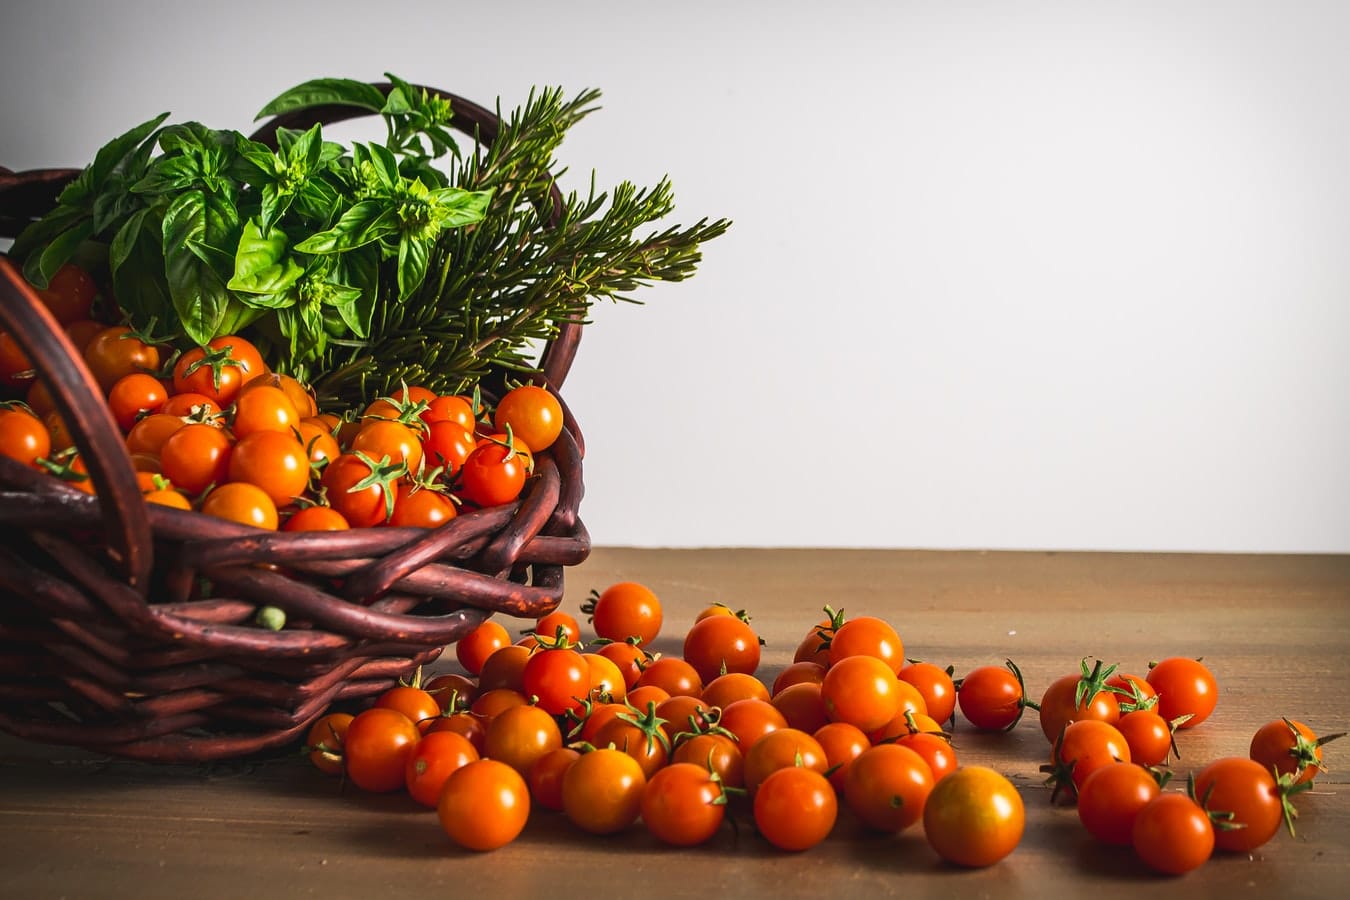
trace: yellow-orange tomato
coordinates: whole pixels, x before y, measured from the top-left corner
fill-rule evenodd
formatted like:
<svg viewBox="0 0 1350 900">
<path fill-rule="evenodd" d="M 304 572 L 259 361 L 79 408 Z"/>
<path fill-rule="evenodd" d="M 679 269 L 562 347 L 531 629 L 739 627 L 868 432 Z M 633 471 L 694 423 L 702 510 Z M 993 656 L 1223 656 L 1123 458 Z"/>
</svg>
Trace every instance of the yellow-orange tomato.
<svg viewBox="0 0 1350 900">
<path fill-rule="evenodd" d="M 964 766 L 937 782 L 928 796 L 923 813 L 925 836 L 932 847 L 943 859 L 967 867 L 982 867 L 992 865 L 1012 852 L 1020 842 L 1025 826 L 1024 802 L 1011 782 L 996 771 L 983 766 Z"/>
</svg>

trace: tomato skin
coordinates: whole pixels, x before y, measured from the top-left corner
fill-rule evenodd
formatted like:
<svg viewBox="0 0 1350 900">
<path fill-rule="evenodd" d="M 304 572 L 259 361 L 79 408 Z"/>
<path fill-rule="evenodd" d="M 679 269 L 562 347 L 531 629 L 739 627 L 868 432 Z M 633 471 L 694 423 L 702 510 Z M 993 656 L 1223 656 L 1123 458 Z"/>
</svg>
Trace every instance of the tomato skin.
<svg viewBox="0 0 1350 900">
<path fill-rule="evenodd" d="M 795 852 L 807 850 L 823 841 L 833 828 L 838 815 L 838 802 L 834 789 L 823 774 L 808 768 L 786 767 L 777 770 L 765 778 L 753 797 L 753 812 L 756 828 L 765 839 L 780 849 Z"/>
<path fill-rule="evenodd" d="M 348 713 L 329 713 L 322 716 L 311 726 L 304 745 L 309 749 L 309 758 L 312 764 L 322 772 L 334 776 L 341 775 L 344 766 L 343 753 L 346 732 L 354 716 Z"/>
<path fill-rule="evenodd" d="M 811 661 L 792 662 L 782 669 L 776 677 L 771 687 L 771 693 L 775 695 L 786 688 L 799 683 L 813 683 L 820 685 L 823 681 L 826 668 L 818 663 Z"/>
<path fill-rule="evenodd" d="M 498 404 L 494 416 L 494 425 L 497 431 L 504 432 L 509 425 L 514 436 L 522 441 L 534 452 L 540 452 L 551 446 L 560 434 L 563 427 L 563 415 L 560 403 L 554 395 L 545 388 L 532 385 L 523 385 L 509 391 Z"/>
<path fill-rule="evenodd" d="M 946 861 L 970 868 L 985 867 L 994 864 L 1012 852 L 1020 842 L 1025 826 L 1025 809 L 1022 799 L 1011 783 L 998 772 L 983 766 L 964 766 L 935 784 L 926 801 L 923 817 L 925 836 L 933 850 Z"/>
<path fill-rule="evenodd" d="M 631 637 L 637 637 L 637 646 L 644 646 L 657 638 L 663 623 L 663 611 L 659 598 L 650 588 L 636 582 L 619 582 L 608 587 L 597 596 L 590 611 L 593 629 L 598 637 L 617 642 L 625 642 Z"/>
<path fill-rule="evenodd" d="M 467 672 L 473 675 L 479 675 L 488 657 L 497 650 L 511 643 L 509 632 L 501 623 L 493 619 L 486 619 L 472 631 L 457 642 L 455 650 L 457 659 Z"/>
<path fill-rule="evenodd" d="M 744 755 L 735 739 L 720 734 L 710 733 L 686 737 L 676 744 L 670 756 L 670 763 L 684 763 L 693 764 L 718 775 L 724 785 L 729 788 L 744 788 Z"/>
<path fill-rule="evenodd" d="M 241 390 L 235 401 L 232 428 L 237 438 L 264 431 L 278 432 L 290 437 L 302 419 L 292 401 L 281 388 L 263 385 Z"/>
<path fill-rule="evenodd" d="M 914 750 L 895 744 L 882 744 L 867 749 L 851 763 L 844 781 L 844 796 L 846 804 L 872 830 L 895 833 L 904 830 L 922 818 L 924 806 L 935 784 L 931 767 Z"/>
<path fill-rule="evenodd" d="M 900 736 L 894 740 L 894 744 L 913 750 L 928 764 L 935 782 L 956 770 L 959 764 L 956 753 L 948 739 L 937 734 L 929 732 L 919 732 Z"/>
<path fill-rule="evenodd" d="M 517 644 L 510 644 L 489 654 L 479 674 L 479 692 L 500 688 L 509 688 L 521 691 L 523 671 L 530 655 L 530 649 Z"/>
<path fill-rule="evenodd" d="M 202 500 L 201 513 L 267 530 L 274 531 L 278 529 L 279 519 L 276 505 L 262 489 L 246 482 L 230 482 L 211 489 Z"/>
<path fill-rule="evenodd" d="M 405 788 L 407 760 L 421 736 L 415 724 L 402 713 L 393 709 L 373 707 L 358 714 L 349 725 L 344 741 L 344 751 L 346 776 L 361 789 L 373 792 L 391 792 Z"/>
<path fill-rule="evenodd" d="M 641 675 L 643 665 L 649 660 L 649 655 L 638 645 L 624 641 L 603 644 L 596 652 L 614 663 L 622 674 L 626 687 L 631 690 L 636 684 Z"/>
<path fill-rule="evenodd" d="M 91 275 L 81 267 L 72 263 L 65 263 L 51 276 L 45 289 L 36 290 L 39 298 L 60 325 L 65 326 L 77 321 L 88 319 L 97 288 Z"/>
<path fill-rule="evenodd" d="M 230 454 L 227 470 L 229 480 L 252 484 L 263 490 L 277 507 L 285 506 L 304 494 L 309 483 L 311 468 L 303 447 L 291 434 L 277 431 L 255 431 L 238 439 Z"/>
<path fill-rule="evenodd" d="M 627 686 L 625 677 L 616 664 L 608 658 L 597 653 L 588 652 L 581 655 L 588 668 L 589 676 L 589 685 L 588 696 L 592 698 L 606 698 L 620 700 L 627 695 Z"/>
<path fill-rule="evenodd" d="M 1135 816 L 1131 842 L 1139 858 L 1152 869 L 1165 874 L 1181 875 L 1204 864 L 1212 855 L 1215 844 L 1215 831 L 1207 814 L 1197 803 L 1184 794 L 1176 792 L 1163 792 L 1141 808 Z"/>
<path fill-rule="evenodd" d="M 821 686 L 822 697 L 831 720 L 850 722 L 865 732 L 871 732 L 883 727 L 894 718 L 900 707 L 900 692 L 898 679 L 891 665 L 878 657 L 867 655 L 856 655 L 842 658 L 827 670 Z"/>
<path fill-rule="evenodd" d="M 696 622 L 686 634 L 683 646 L 683 657 L 698 673 L 705 685 L 724 672 L 731 673 L 754 674 L 761 660 L 760 639 L 749 624 L 736 616 L 712 616 Z"/>
<path fill-rule="evenodd" d="M 673 763 L 656 772 L 648 782 L 642 796 L 640 814 L 645 826 L 659 841 L 676 846 L 695 846 L 711 839 L 723 823 L 725 814 L 724 792 L 719 784 L 711 778 L 707 768 L 693 763 Z"/>
<path fill-rule="evenodd" d="M 672 696 L 683 695 L 700 696 L 703 689 L 703 682 L 697 671 L 692 665 L 681 658 L 671 656 L 658 658 L 644 668 L 637 682 L 637 686 L 652 685 L 660 687 Z"/>
<path fill-rule="evenodd" d="M 568 819 L 589 833 L 604 835 L 616 833 L 632 825 L 640 815 L 642 798 L 648 778 L 636 759 L 618 749 L 605 747 L 582 754 L 564 773 L 562 781 L 563 810 Z"/>
<path fill-rule="evenodd" d="M 1151 665 L 1146 679 L 1158 694 L 1157 711 L 1169 723 L 1189 714 L 1189 719 L 1176 725 L 1177 729 L 1189 729 L 1201 723 L 1210 716 L 1218 703 L 1218 684 L 1213 674 L 1200 660 L 1183 657 L 1172 657 Z"/>
<path fill-rule="evenodd" d="M 434 489 L 417 488 L 407 483 L 401 483 L 396 490 L 393 512 L 388 522 L 390 526 L 401 527 L 436 528 L 454 519 L 458 513 L 453 501 L 446 495 Z"/>
<path fill-rule="evenodd" d="M 1110 845 L 1127 846 L 1131 845 L 1134 822 L 1140 810 L 1160 793 L 1158 782 L 1146 768 L 1133 762 L 1100 767 L 1088 775 L 1078 789 L 1077 810 L 1080 820 L 1088 832 L 1099 841 Z"/>
<path fill-rule="evenodd" d="M 962 679 L 957 694 L 958 705 L 966 719 L 977 729 L 994 731 L 1009 730 L 1018 723 L 1026 706 L 1024 692 L 1020 677 L 1010 666 L 985 665 L 973 669 Z"/>
<path fill-rule="evenodd" d="M 520 834 L 529 819 L 530 798 L 527 784 L 520 774 L 506 764 L 493 759 L 480 759 L 455 770 L 446 781 L 437 805 L 438 818 L 444 831 L 458 846 L 477 851 L 489 851 L 508 844 Z"/>
<path fill-rule="evenodd" d="M 83 359 L 105 395 L 122 376 L 136 372 L 153 374 L 160 368 L 161 358 L 159 349 L 133 336 L 129 327 L 119 325 L 105 328 L 90 339 L 83 351 Z"/>
<path fill-rule="evenodd" d="M 826 753 L 830 781 L 837 791 L 843 791 L 847 770 L 854 760 L 871 745 L 866 735 L 855 726 L 842 722 L 827 723 L 813 733 L 813 737 L 819 742 Z"/>
<path fill-rule="evenodd" d="M 821 685 L 807 682 L 792 685 L 773 696 L 770 702 L 781 712 L 790 727 L 811 733 L 828 724 L 829 718 L 822 694 Z"/>
<path fill-rule="evenodd" d="M 288 517 L 282 526 L 281 530 L 290 532 L 301 531 L 327 531 L 348 530 L 350 526 L 340 513 L 330 507 L 322 506 L 314 506 L 300 509 Z"/>
<path fill-rule="evenodd" d="M 167 438 L 186 424 L 180 417 L 159 412 L 146 416 L 135 423 L 126 435 L 126 444 L 129 454 L 145 453 L 158 457 Z"/>
<path fill-rule="evenodd" d="M 1099 768 L 1131 761 L 1129 747 L 1124 737 L 1113 725 L 1094 719 L 1084 719 L 1067 723 L 1052 749 L 1051 762 L 1056 770 L 1057 788 L 1067 786 L 1075 797 L 1084 779 Z"/>
<path fill-rule="evenodd" d="M 363 423 L 350 443 L 350 450 L 362 452 L 373 460 L 380 461 L 386 457 L 393 463 L 404 463 L 409 473 L 416 473 L 421 465 L 423 457 L 423 448 L 418 435 L 408 426 L 396 421 L 373 419 Z"/>
<path fill-rule="evenodd" d="M 1216 849 L 1234 852 L 1250 852 L 1265 844 L 1275 835 L 1284 819 L 1284 793 L 1269 770 L 1247 757 L 1225 757 L 1211 762 L 1195 774 L 1195 795 L 1210 814 L 1231 814 L 1230 824 L 1243 826 L 1232 829 L 1216 827 L 1214 831 Z"/>
<path fill-rule="evenodd" d="M 471 433 L 475 430 L 476 424 L 472 404 L 465 398 L 453 395 L 439 395 L 429 400 L 427 409 L 418 415 L 429 427 L 438 422 L 450 422 Z"/>
<path fill-rule="evenodd" d="M 849 656 L 866 655 L 882 660 L 897 674 L 904 665 L 904 649 L 900 636 L 889 623 L 879 618 L 870 616 L 860 616 L 846 621 L 836 628 L 830 643 L 829 658 L 831 667 Z"/>
<path fill-rule="evenodd" d="M 228 479 L 229 461 L 232 445 L 229 437 L 219 429 L 205 424 L 188 424 L 169 435 L 161 446 L 160 455 L 162 472 L 172 483 L 192 496 L 196 496 L 212 484 L 222 484 Z"/>
<path fill-rule="evenodd" d="M 443 467 L 447 476 L 453 477 L 458 474 L 476 447 L 472 434 L 457 423 L 446 421 L 437 421 L 429 424 L 427 434 L 422 441 L 424 456 L 428 467 Z"/>
<path fill-rule="evenodd" d="M 386 501 L 386 486 L 379 482 L 372 483 L 364 487 L 357 487 L 372 474 L 371 466 L 353 454 L 344 453 L 326 467 L 320 481 L 326 490 L 329 503 L 354 527 L 371 527 L 385 521 L 389 511 Z"/>
<path fill-rule="evenodd" d="M 0 454 L 34 468 L 38 468 L 36 459 L 50 455 L 52 448 L 51 434 L 39 418 L 20 409 L 8 409 L 0 408 Z"/>
<path fill-rule="evenodd" d="M 941 724 L 952 719 L 956 704 L 956 691 L 952 677 L 946 670 L 934 664 L 925 662 L 915 662 L 904 665 L 897 674 L 900 679 L 914 686 L 923 698 L 928 715 Z"/>
<path fill-rule="evenodd" d="M 448 731 L 440 731 L 423 735 L 409 755 L 405 767 L 405 783 L 409 794 L 417 803 L 430 808 L 436 808 L 445 783 L 454 771 L 480 758 L 478 751 L 468 739 L 460 734 Z"/>
<path fill-rule="evenodd" d="M 130 373 L 119 378 L 109 390 L 107 400 L 118 426 L 124 434 L 128 433 L 142 416 L 158 412 L 168 398 L 168 393 L 161 381 L 153 376 L 145 373 Z"/>
<path fill-rule="evenodd" d="M 720 727 L 734 735 L 743 754 L 747 754 L 755 743 L 773 731 L 788 727 L 786 719 L 780 711 L 769 702 L 752 698 L 748 698 L 733 703 L 723 709 L 718 723 Z"/>
</svg>

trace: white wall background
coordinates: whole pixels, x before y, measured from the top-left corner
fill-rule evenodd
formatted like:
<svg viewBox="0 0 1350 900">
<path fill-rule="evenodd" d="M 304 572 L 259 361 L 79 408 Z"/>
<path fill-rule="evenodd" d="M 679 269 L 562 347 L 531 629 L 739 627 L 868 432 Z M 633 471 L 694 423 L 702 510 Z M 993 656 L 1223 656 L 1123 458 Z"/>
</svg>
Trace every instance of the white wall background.
<svg viewBox="0 0 1350 900">
<path fill-rule="evenodd" d="M 574 185 L 674 178 L 680 223 L 724 215 L 735 220 L 691 282 L 649 290 L 645 307 L 598 306 L 566 391 L 588 436 L 586 519 L 597 543 L 612 545 L 860 546 L 1350 552 L 1350 102 L 1350 5 L 1343 2 L 767 2 L 346 2 L 21 0 L 0 18 L 0 165 L 85 165 L 102 141 L 157 112 L 245 130 L 259 107 L 282 89 L 318 75 L 378 79 L 386 71 L 511 108 L 536 84 L 603 88 L 605 108 L 577 128 L 562 149 Z"/>
</svg>

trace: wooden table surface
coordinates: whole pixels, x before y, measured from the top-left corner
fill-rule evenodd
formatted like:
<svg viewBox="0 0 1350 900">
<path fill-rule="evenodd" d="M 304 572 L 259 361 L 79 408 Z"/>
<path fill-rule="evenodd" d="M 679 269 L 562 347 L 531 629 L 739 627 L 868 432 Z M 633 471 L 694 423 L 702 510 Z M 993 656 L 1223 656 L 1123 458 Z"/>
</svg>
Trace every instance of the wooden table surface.
<svg viewBox="0 0 1350 900">
<path fill-rule="evenodd" d="M 1181 879 L 1162 878 L 1143 872 L 1130 851 L 1099 846 L 1083 830 L 1072 807 L 1052 806 L 1038 769 L 1049 749 L 1035 721 L 1027 718 L 1010 734 L 982 735 L 959 723 L 954 738 L 961 762 L 993 766 L 1017 783 L 1029 814 L 1025 837 L 1015 853 L 989 869 L 968 872 L 939 862 L 917 827 L 896 836 L 867 835 L 845 814 L 826 843 L 799 855 L 777 852 L 745 826 L 691 851 L 660 847 L 640 826 L 603 840 L 577 833 L 557 814 L 536 811 L 521 839 L 498 851 L 479 855 L 458 850 L 441 834 L 435 816 L 405 798 L 346 791 L 293 757 L 196 766 L 152 766 L 0 737 L 0 897 L 167 897 L 580 896 L 584 891 L 601 897 L 1044 896 L 1334 897 L 1350 882 L 1350 739 L 1326 746 L 1331 772 L 1299 800 L 1298 836 L 1283 833 L 1252 855 L 1223 855 Z M 781 550 L 662 551 L 602 548 L 570 575 L 565 607 L 574 612 L 589 591 L 620 580 L 642 580 L 663 598 L 668 631 L 656 648 L 672 654 L 695 612 L 715 599 L 749 611 L 767 644 L 761 674 L 771 680 L 825 605 L 888 618 L 903 636 L 907 654 L 964 670 L 1011 657 L 1022 667 L 1032 696 L 1090 655 L 1138 672 L 1151 660 L 1173 655 L 1203 656 L 1221 683 L 1220 705 L 1209 722 L 1180 735 L 1179 776 L 1219 755 L 1244 755 L 1252 731 L 1281 714 L 1302 720 L 1321 733 L 1347 730 L 1350 720 L 1346 659 L 1350 643 L 1350 557 Z"/>
</svg>

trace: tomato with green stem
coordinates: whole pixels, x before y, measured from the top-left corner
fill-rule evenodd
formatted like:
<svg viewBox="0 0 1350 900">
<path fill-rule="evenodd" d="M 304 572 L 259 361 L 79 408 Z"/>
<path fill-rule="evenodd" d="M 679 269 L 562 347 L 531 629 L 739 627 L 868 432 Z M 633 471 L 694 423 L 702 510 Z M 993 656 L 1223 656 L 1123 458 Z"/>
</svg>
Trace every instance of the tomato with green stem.
<svg viewBox="0 0 1350 900">
<path fill-rule="evenodd" d="M 712 616 L 698 621 L 687 631 L 683 644 L 683 657 L 698 673 L 703 683 L 707 684 L 723 673 L 753 674 L 760 664 L 762 641 L 748 622 L 736 616 Z"/>
<path fill-rule="evenodd" d="M 1283 717 L 1264 724 L 1254 734 L 1249 747 L 1249 757 L 1268 770 L 1272 770 L 1279 776 L 1290 776 L 1296 784 L 1310 781 L 1319 773 L 1325 771 L 1321 747 L 1330 741 L 1343 737 L 1346 733 L 1337 733 L 1319 737 L 1306 725 L 1296 720 Z"/>
<path fill-rule="evenodd" d="M 645 646 L 657 638 L 663 623 L 663 612 L 660 600 L 651 589 L 639 583 L 630 581 L 612 584 L 603 591 L 595 593 L 583 604 L 582 611 L 589 616 L 596 636 L 616 642 L 623 642 L 635 637 L 637 646 Z"/>
<path fill-rule="evenodd" d="M 579 708 L 590 692 L 590 669 L 580 653 L 564 637 L 560 640 L 549 640 L 540 635 L 541 647 L 528 658 L 522 673 L 523 692 L 534 699 L 538 706 L 548 713 L 556 716 Z"/>
<path fill-rule="evenodd" d="M 847 620 L 836 627 L 829 643 L 829 658 L 831 667 L 849 656 L 866 655 L 879 659 L 887 664 L 897 674 L 905 664 L 903 642 L 893 626 L 884 620 L 871 616 L 859 616 Z"/>
<path fill-rule="evenodd" d="M 824 774 L 829 766 L 824 749 L 811 734 L 799 729 L 784 727 L 768 733 L 748 747 L 744 754 L 744 776 L 746 789 L 753 795 L 768 776 L 778 769 L 795 766 L 811 769 Z"/>
<path fill-rule="evenodd" d="M 986 665 L 973 669 L 957 683 L 957 703 L 964 717 L 978 730 L 1007 731 L 1016 726 L 1027 708 L 1036 709 L 1037 705 L 1026 698 L 1025 685 L 1019 668 L 1009 658 L 1004 666 Z"/>
<path fill-rule="evenodd" d="M 1291 799 L 1293 795 L 1311 787 L 1311 782 L 1295 783 L 1289 775 L 1277 777 L 1259 763 L 1247 757 L 1224 757 L 1211 762 L 1194 775 L 1193 795 L 1215 822 L 1215 848 L 1228 851 L 1249 852 L 1267 843 L 1284 823 L 1292 836 L 1294 831 L 1293 820 L 1297 814 Z"/>
<path fill-rule="evenodd" d="M 474 761 L 454 771 L 446 781 L 437 804 L 438 817 L 444 832 L 457 844 L 467 849 L 485 851 L 496 849 L 513 841 L 523 830 L 528 820 L 530 809 L 530 797 L 527 783 L 521 775 L 505 763 L 490 758 Z"/>
<path fill-rule="evenodd" d="M 121 376 L 108 391 L 107 402 L 116 422 L 124 434 L 130 431 L 140 418 L 159 411 L 168 398 L 168 391 L 159 379 L 149 374 L 136 372 Z"/>
<path fill-rule="evenodd" d="M 0 407 L 0 454 L 34 468 L 39 468 L 37 460 L 48 456 L 53 449 L 50 433 L 41 420 L 20 406 Z"/>
<path fill-rule="evenodd" d="M 396 489 L 393 511 L 387 524 L 394 527 L 437 528 L 453 520 L 458 514 L 454 501 L 446 494 L 436 489 L 408 483 L 399 483 Z"/>
<path fill-rule="evenodd" d="M 249 341 L 236 335 L 224 335 L 212 339 L 207 345 L 192 348 L 182 354 L 175 363 L 172 372 L 174 393 L 192 392 L 205 395 L 223 409 L 233 403 L 246 382 L 267 370 L 259 350 Z"/>
<path fill-rule="evenodd" d="M 161 366 L 161 354 L 158 346 L 145 340 L 145 336 L 124 325 L 116 325 L 104 329 L 92 337 L 83 349 L 82 357 L 98 385 L 106 393 L 123 376 L 134 373 L 155 374 Z M 173 393 L 181 393 L 182 389 L 175 383 Z"/>
<path fill-rule="evenodd" d="M 173 484 L 195 497 L 212 484 L 221 484 L 228 480 L 229 460 L 233 447 L 230 437 L 220 429 L 204 424 L 187 424 L 167 437 L 161 446 L 160 455 L 162 472 Z"/>
<path fill-rule="evenodd" d="M 370 527 L 385 521 L 392 516 L 398 481 L 406 474 L 406 468 L 400 463 L 395 464 L 386 459 L 374 460 L 362 453 L 345 453 L 328 464 L 320 478 L 328 501 L 353 527 Z"/>
<path fill-rule="evenodd" d="M 550 447 L 560 435 L 564 423 L 561 405 L 556 396 L 545 388 L 534 385 L 522 385 L 508 391 L 498 404 L 494 413 L 494 426 L 499 431 L 510 430 L 534 452 L 540 452 Z"/>
<path fill-rule="evenodd" d="M 1132 761 L 1147 766 L 1158 766 L 1166 764 L 1173 755 L 1179 758 L 1174 738 L 1174 727 L 1152 709 L 1140 708 L 1124 713 L 1116 723 L 1116 727 L 1124 737 L 1129 747 Z"/>
<path fill-rule="evenodd" d="M 744 754 L 734 736 L 715 727 L 703 732 L 682 734 L 676 742 L 670 758 L 670 763 L 682 763 L 695 764 L 716 775 L 727 788 L 739 789 L 744 787 Z"/>
<path fill-rule="evenodd" d="M 714 836 L 724 821 L 727 798 L 725 786 L 719 777 L 703 765 L 675 762 L 657 771 L 648 782 L 643 792 L 640 807 L 640 816 L 647 830 L 660 841 L 675 846 L 693 846 L 704 843 Z"/>
<path fill-rule="evenodd" d="M 323 773 L 334 776 L 342 774 L 344 765 L 344 744 L 346 732 L 354 717 L 351 713 L 336 712 L 323 715 L 310 727 L 305 743 L 311 763 Z"/>
<path fill-rule="evenodd" d="M 594 743 L 598 746 L 611 746 L 633 758 L 639 765 L 645 776 L 650 776 L 668 762 L 671 749 L 670 741 L 661 727 L 667 723 L 657 712 L 657 704 L 649 703 L 643 712 L 631 707 L 628 712 L 620 712 L 598 730 Z"/>
<path fill-rule="evenodd" d="M 1104 667 L 1102 660 L 1097 660 L 1091 669 L 1085 657 L 1080 663 L 1081 673 L 1067 674 L 1054 679 L 1043 693 L 1038 705 L 1039 721 L 1047 740 L 1054 742 L 1069 722 L 1089 719 L 1113 724 L 1119 719 L 1120 713 L 1117 695 L 1106 687 L 1106 680 L 1115 670 L 1115 666 Z"/>
<path fill-rule="evenodd" d="M 442 713 L 438 700 L 430 692 L 419 686 L 408 684 L 399 684 L 384 691 L 375 700 L 374 707 L 394 709 L 404 714 L 418 726 L 419 730 L 424 731 L 429 724 Z"/>
<path fill-rule="evenodd" d="M 459 474 L 463 496 L 471 502 L 481 507 L 489 507 L 507 504 L 519 498 L 527 477 L 527 470 L 522 455 L 512 446 L 494 442 L 488 442 L 477 447 L 466 460 Z"/>
<path fill-rule="evenodd" d="M 1052 802 L 1063 791 L 1067 790 L 1071 798 L 1075 797 L 1084 779 L 1101 767 L 1131 761 L 1129 746 L 1124 737 L 1112 724 L 1095 719 L 1084 719 L 1066 723 L 1052 749 L 1050 764 L 1041 768 L 1048 773 L 1047 784 L 1053 785 Z"/>
</svg>

